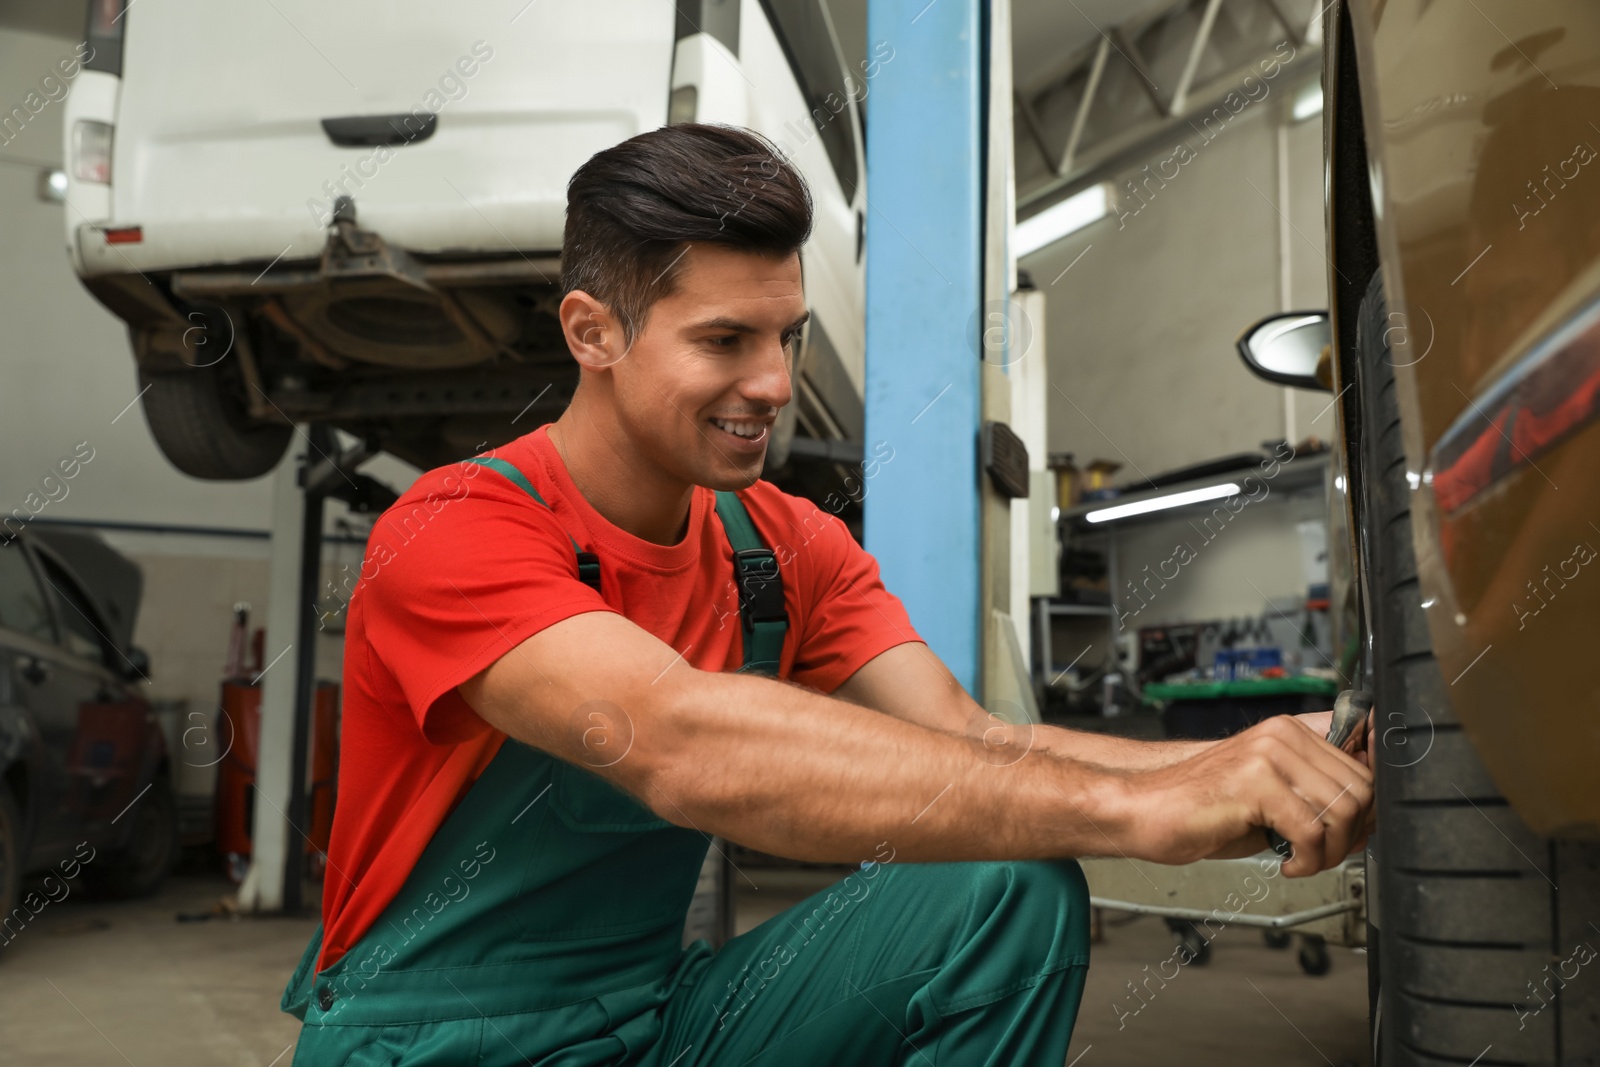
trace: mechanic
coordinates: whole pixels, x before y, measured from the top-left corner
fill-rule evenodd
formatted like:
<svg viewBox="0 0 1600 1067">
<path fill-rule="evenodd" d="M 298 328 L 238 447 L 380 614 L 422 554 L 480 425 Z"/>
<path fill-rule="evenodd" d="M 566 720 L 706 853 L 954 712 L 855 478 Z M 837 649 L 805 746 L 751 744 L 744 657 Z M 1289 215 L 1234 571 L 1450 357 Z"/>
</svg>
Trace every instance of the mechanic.
<svg viewBox="0 0 1600 1067">
<path fill-rule="evenodd" d="M 759 479 L 778 411 L 792 399 L 793 350 L 808 314 L 799 254 L 813 213 L 805 182 L 769 142 L 738 128 L 683 123 L 639 135 L 593 156 L 568 184 L 559 319 L 581 381 L 561 418 L 482 456 L 425 473 L 375 525 L 346 624 L 342 764 L 320 926 L 282 1000 L 304 1022 L 294 1064 L 330 1064 L 927 1064 L 1060 1066 L 1065 1057 L 1089 960 L 1087 887 L 1073 856 L 1120 855 L 1168 863 L 1260 852 L 1270 825 L 1293 844 L 1284 875 L 1312 875 L 1365 844 L 1373 796 L 1367 765 L 1322 741 L 1328 715 L 1273 719 L 1225 741 L 1145 743 L 1047 726 L 1004 730 L 978 706 L 918 636 L 870 557 L 836 517 Z M 710 835 L 797 860 L 860 865 L 849 877 L 721 947 L 680 941 Z M 972 492 L 964 476 L 929 493 Z"/>
</svg>

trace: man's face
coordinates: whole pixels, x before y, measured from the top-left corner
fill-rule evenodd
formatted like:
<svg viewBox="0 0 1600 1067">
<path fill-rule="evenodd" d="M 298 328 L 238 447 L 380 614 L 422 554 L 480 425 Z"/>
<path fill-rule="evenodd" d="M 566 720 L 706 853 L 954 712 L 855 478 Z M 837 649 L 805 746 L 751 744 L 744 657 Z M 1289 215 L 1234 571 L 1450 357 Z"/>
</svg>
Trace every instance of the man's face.
<svg viewBox="0 0 1600 1067">
<path fill-rule="evenodd" d="M 760 476 L 778 409 L 790 402 L 793 345 L 807 316 L 798 254 L 775 258 L 708 245 L 693 245 L 682 256 L 676 291 L 654 304 L 626 356 L 609 368 L 617 419 L 637 454 L 679 480 L 720 490 L 739 489 L 754 483 Z"/>
</svg>

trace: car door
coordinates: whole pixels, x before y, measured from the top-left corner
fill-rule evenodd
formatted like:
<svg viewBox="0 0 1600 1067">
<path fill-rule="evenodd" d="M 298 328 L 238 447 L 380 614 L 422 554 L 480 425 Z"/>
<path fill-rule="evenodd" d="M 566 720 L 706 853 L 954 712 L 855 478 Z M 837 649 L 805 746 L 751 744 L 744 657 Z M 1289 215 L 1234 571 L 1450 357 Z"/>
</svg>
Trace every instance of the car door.
<svg viewBox="0 0 1600 1067">
<path fill-rule="evenodd" d="M 57 709 L 57 681 L 63 666 L 53 610 L 26 543 L 16 538 L 0 546 L 0 743 L 7 764 L 22 762 L 27 783 L 26 796 L 17 798 L 30 824 L 34 854 L 58 848 L 61 834 L 61 814 L 66 792 L 65 760 L 59 736 L 66 719 Z"/>
<path fill-rule="evenodd" d="M 35 544 L 34 551 L 58 627 L 58 656 L 52 676 L 38 687 L 41 707 L 36 713 L 52 762 L 60 761 L 62 787 L 54 825 L 57 845 L 104 840 L 122 809 L 133 800 L 140 773 L 148 707 L 143 702 L 130 697 L 112 663 L 119 657 L 108 636 L 109 630 L 92 598 L 87 595 L 71 571 L 50 551 Z"/>
</svg>

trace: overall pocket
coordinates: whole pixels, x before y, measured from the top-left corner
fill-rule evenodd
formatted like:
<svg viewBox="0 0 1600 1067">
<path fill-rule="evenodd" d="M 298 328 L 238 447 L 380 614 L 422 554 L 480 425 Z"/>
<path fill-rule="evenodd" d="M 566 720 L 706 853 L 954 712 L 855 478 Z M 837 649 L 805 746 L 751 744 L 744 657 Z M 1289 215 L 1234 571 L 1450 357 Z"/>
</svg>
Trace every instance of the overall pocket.
<svg viewBox="0 0 1600 1067">
<path fill-rule="evenodd" d="M 557 758 L 554 762 L 550 799 L 551 805 L 567 827 L 575 831 L 591 833 L 634 833 L 671 826 L 641 802 L 593 772 Z"/>
<path fill-rule="evenodd" d="M 695 830 L 682 828 L 656 815 L 644 804 L 585 768 L 557 760 L 553 768 L 549 795 L 550 811 L 545 814 L 525 867 L 519 909 L 524 935 L 537 940 L 615 939 L 626 934 L 653 931 L 683 919 L 691 900 L 709 839 Z"/>
</svg>

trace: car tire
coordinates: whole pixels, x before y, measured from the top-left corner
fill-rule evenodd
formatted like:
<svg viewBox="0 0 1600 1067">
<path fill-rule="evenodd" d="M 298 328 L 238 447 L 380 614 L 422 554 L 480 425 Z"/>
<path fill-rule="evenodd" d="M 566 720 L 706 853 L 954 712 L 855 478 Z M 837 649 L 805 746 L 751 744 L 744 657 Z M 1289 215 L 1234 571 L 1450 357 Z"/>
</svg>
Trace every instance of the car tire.
<svg viewBox="0 0 1600 1067">
<path fill-rule="evenodd" d="M 0 784 L 0 919 L 8 918 L 17 906 L 20 895 L 24 861 L 24 826 L 21 812 L 6 785 Z M 0 933 L 0 948 L 16 931 L 5 927 Z"/>
<path fill-rule="evenodd" d="M 139 371 L 143 409 L 151 432 L 160 450 L 179 471 L 204 480 L 241 480 L 255 478 L 270 472 L 284 455 L 294 431 L 292 423 L 259 423 L 251 420 L 230 377 L 228 363 L 169 372 Z"/>
<path fill-rule="evenodd" d="M 133 805 L 127 816 L 135 820 L 128 841 L 122 848 L 90 861 L 84 868 L 97 893 L 113 899 L 133 899 L 151 895 L 161 886 L 176 863 L 180 850 L 180 831 L 175 800 L 169 779 L 163 774 L 153 781 L 147 793 Z"/>
<path fill-rule="evenodd" d="M 1367 287 L 1358 322 L 1359 453 L 1367 594 L 1370 598 L 1376 715 L 1377 832 L 1369 850 L 1369 884 L 1376 884 L 1369 963 L 1373 1003 L 1374 1059 L 1379 1067 L 1475 1063 L 1600 1064 L 1600 961 L 1583 968 L 1574 956 L 1600 947 L 1600 878 L 1600 845 L 1548 839 L 1533 835 L 1498 792 L 1450 707 L 1449 689 L 1433 653 L 1413 549 L 1411 503 L 1389 340 L 1397 322 L 1387 314 L 1381 270 Z"/>
</svg>

